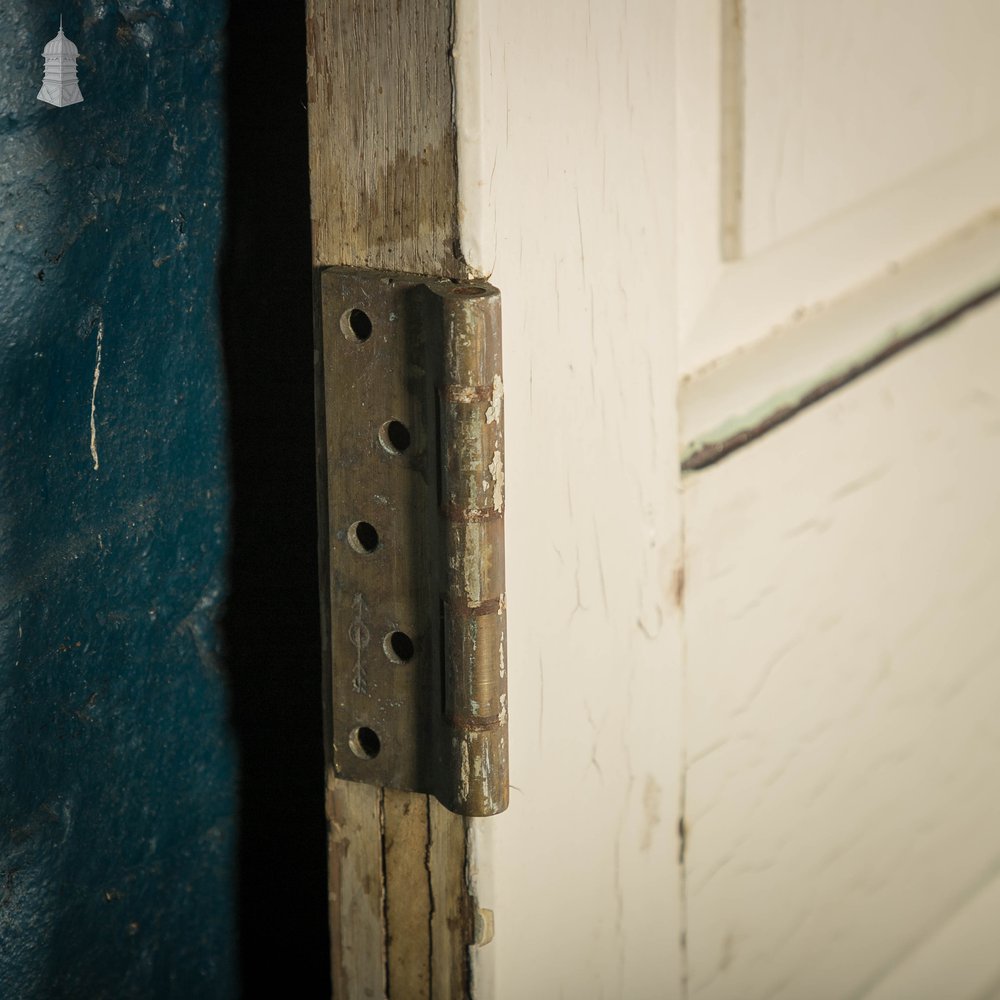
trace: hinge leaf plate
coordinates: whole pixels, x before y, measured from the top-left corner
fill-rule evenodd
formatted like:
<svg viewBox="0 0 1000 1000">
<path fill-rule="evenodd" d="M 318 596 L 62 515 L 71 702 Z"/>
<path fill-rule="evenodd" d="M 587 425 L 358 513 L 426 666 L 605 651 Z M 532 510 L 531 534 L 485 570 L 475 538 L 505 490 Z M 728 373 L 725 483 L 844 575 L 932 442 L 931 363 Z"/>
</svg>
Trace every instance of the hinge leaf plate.
<svg viewBox="0 0 1000 1000">
<path fill-rule="evenodd" d="M 507 695 L 503 525 L 504 486 L 501 346 L 499 292 L 487 282 L 451 282 L 409 275 L 329 267 L 320 272 L 320 310 L 328 497 L 333 761 L 338 777 L 435 795 L 449 809 L 467 815 L 493 815 L 508 803 Z"/>
</svg>

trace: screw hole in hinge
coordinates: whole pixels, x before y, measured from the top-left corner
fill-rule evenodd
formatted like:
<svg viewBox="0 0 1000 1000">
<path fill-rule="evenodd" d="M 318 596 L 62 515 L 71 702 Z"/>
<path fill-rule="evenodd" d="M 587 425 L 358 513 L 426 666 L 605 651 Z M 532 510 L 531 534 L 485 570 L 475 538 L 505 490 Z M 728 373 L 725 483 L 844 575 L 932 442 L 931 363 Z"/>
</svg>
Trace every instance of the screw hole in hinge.
<svg viewBox="0 0 1000 1000">
<path fill-rule="evenodd" d="M 359 758 L 369 760 L 373 759 L 379 754 L 381 747 L 381 742 L 376 732 L 367 726 L 359 726 L 352 731 L 349 737 L 349 745 L 352 752 Z"/>
<path fill-rule="evenodd" d="M 411 443 L 411 434 L 406 425 L 397 420 L 390 420 L 383 424 L 379 431 L 379 440 L 384 450 L 391 454 L 401 454 L 409 448 Z"/>
<path fill-rule="evenodd" d="M 348 533 L 348 541 L 352 549 L 361 554 L 371 554 L 376 550 L 379 544 L 379 535 L 374 526 L 365 521 L 358 521 L 350 526 Z"/>
<path fill-rule="evenodd" d="M 353 308 L 343 313 L 341 320 L 341 329 L 347 339 L 364 342 L 369 339 L 373 331 L 373 325 L 370 317 L 363 309 Z"/>
<path fill-rule="evenodd" d="M 406 633 L 399 631 L 393 631 L 385 636 L 383 642 L 383 649 L 388 659 L 392 662 L 398 664 L 404 664 L 409 662 L 415 654 L 415 647 L 412 639 Z"/>
</svg>

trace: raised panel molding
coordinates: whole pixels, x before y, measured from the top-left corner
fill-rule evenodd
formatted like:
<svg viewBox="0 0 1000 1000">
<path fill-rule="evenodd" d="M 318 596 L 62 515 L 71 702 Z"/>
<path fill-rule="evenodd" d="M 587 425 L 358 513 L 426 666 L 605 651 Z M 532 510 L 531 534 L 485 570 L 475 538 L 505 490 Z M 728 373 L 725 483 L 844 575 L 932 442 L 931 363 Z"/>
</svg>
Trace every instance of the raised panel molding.
<svg viewBox="0 0 1000 1000">
<path fill-rule="evenodd" d="M 1000 35 L 1000 4 L 987 0 L 839 0 L 836 4 L 783 0 L 742 0 L 743 141 L 742 171 L 742 248 L 746 257 L 761 253 L 922 175 L 929 175 L 1000 135 L 1000 61 L 996 57 L 996 40 Z M 946 188 L 941 223 L 948 224 L 948 210 L 957 211 L 950 224 L 961 223 L 964 209 L 957 200 L 953 208 Z"/>
<path fill-rule="evenodd" d="M 756 344 L 725 356 L 682 380 L 679 398 L 682 438 L 682 461 L 686 469 L 701 468 L 775 426 L 813 402 L 919 340 L 947 329 L 950 321 L 1000 291 L 1000 213 L 994 212 L 932 249 L 829 306 L 815 307 Z"/>
<path fill-rule="evenodd" d="M 895 0 L 848 0 L 847 9 L 787 0 L 683 0 L 678 6 L 677 79 L 678 328 L 681 373 L 695 378 L 727 356 L 790 329 L 816 311 L 889 274 L 1000 206 L 1000 107 L 993 98 L 1000 88 L 1000 65 L 987 49 L 1000 8 L 989 0 L 965 0 L 955 5 Z"/>
</svg>

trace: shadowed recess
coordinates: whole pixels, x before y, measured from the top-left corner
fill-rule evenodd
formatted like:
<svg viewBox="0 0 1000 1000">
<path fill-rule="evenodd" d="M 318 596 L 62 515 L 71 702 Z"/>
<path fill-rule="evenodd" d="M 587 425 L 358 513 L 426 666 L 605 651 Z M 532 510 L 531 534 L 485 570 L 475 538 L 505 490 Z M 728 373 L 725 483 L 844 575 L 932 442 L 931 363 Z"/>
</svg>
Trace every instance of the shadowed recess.
<svg viewBox="0 0 1000 1000">
<path fill-rule="evenodd" d="M 232 2 L 227 30 L 225 238 L 221 276 L 224 351 L 229 398 L 233 543 L 230 567 L 231 591 L 224 628 L 241 765 L 238 831 L 240 972 L 245 996 L 260 995 L 276 966 L 286 971 L 296 997 L 329 997 L 323 738 L 316 523 L 312 351 L 312 310 L 304 4 Z"/>
</svg>

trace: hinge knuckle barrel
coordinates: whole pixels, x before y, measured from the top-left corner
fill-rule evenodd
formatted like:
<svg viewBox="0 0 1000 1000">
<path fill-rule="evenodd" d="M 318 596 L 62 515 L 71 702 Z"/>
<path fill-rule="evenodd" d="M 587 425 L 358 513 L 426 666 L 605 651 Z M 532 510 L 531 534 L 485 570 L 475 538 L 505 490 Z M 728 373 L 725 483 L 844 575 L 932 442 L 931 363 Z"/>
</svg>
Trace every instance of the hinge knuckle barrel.
<svg viewBox="0 0 1000 1000">
<path fill-rule="evenodd" d="M 440 447 L 441 513 L 443 542 L 444 686 L 445 719 L 454 800 L 445 804 L 468 815 L 491 815 L 506 809 L 508 798 L 506 647 L 506 619 L 503 516 L 504 506 L 503 389 L 501 355 L 499 291 L 489 286 L 442 283 L 431 288 L 441 297 L 442 339 L 442 381 L 438 391 L 441 420 Z"/>
</svg>

